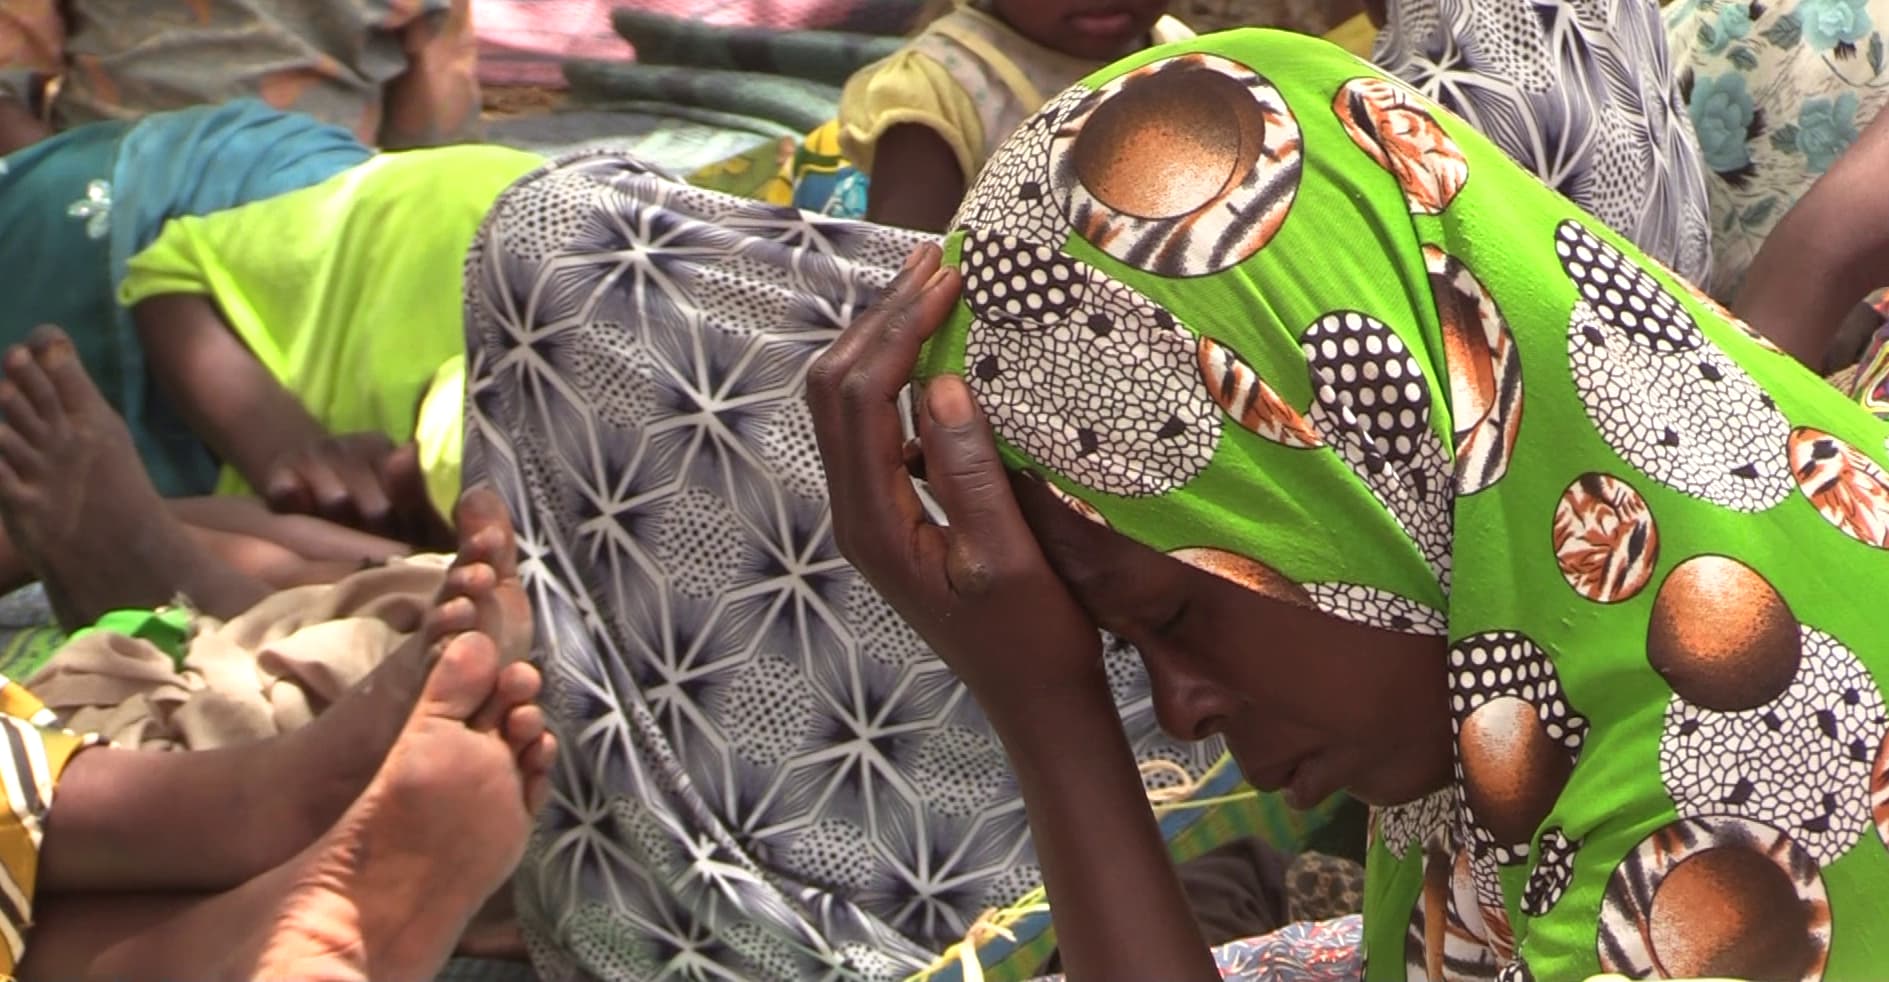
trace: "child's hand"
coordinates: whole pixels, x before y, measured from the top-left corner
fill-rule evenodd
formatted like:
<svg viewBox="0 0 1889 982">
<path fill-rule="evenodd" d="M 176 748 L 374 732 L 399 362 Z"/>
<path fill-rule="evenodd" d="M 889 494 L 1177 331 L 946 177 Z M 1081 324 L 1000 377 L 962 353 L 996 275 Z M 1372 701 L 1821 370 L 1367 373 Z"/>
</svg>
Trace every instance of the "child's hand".
<svg viewBox="0 0 1889 982">
<path fill-rule="evenodd" d="M 283 451 L 267 468 L 260 490 L 273 511 L 317 516 L 339 524 L 381 535 L 397 534 L 390 491 L 386 484 L 387 464 L 396 449 L 390 440 L 378 433 L 357 433 L 323 437 L 315 442 Z"/>
</svg>

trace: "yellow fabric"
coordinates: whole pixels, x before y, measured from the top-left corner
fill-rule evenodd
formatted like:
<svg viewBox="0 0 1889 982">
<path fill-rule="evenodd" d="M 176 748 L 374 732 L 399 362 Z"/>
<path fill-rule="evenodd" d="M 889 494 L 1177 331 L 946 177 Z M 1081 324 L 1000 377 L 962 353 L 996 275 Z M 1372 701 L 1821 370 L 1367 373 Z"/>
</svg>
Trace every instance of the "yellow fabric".
<svg viewBox="0 0 1889 982">
<path fill-rule="evenodd" d="M 1024 38 L 998 18 L 975 8 L 963 5 L 927 26 L 915 39 L 893 55 L 856 73 L 843 89 L 839 108 L 840 150 L 859 170 L 871 174 L 876 143 L 892 127 L 908 124 L 923 126 L 935 132 L 951 149 L 967 182 L 975 177 L 995 147 L 1016 125 L 1060 91 L 1106 64 L 1071 57 Z M 1195 34 L 1175 17 L 1163 16 L 1151 31 L 1151 42 L 1157 45 L 1191 38 Z"/>
<path fill-rule="evenodd" d="M 840 143 L 844 156 L 863 171 L 871 174 L 876 143 L 891 127 L 908 124 L 920 125 L 935 132 L 950 148 L 967 181 L 981 169 L 985 136 L 976 104 L 943 66 L 929 57 L 906 48 L 855 75 L 844 87 L 839 105 Z"/>
<path fill-rule="evenodd" d="M 230 327 L 271 373 L 329 433 L 379 432 L 398 444 L 413 439 L 423 400 L 448 361 L 464 354 L 462 315 L 464 256 L 488 210 L 505 187 L 544 163 L 538 156 L 501 147 L 461 146 L 381 155 L 320 185 L 212 215 L 172 220 L 152 246 L 132 259 L 119 298 L 127 306 L 164 293 L 212 296 Z M 248 492 L 241 477 L 226 469 L 219 493 Z"/>
<path fill-rule="evenodd" d="M 429 501 L 438 515 L 451 525 L 457 500 L 461 492 L 466 360 L 463 353 L 447 361 L 435 375 L 421 404 L 414 433 L 418 456 Z"/>
<path fill-rule="evenodd" d="M 24 953 L 33 900 L 45 817 L 50 809 L 57 781 L 70 760 L 81 750 L 98 742 L 96 738 L 76 735 L 60 728 L 50 711 L 24 687 L 0 677 L 0 727 L 4 727 L 8 752 L 0 755 L 0 785 L 5 791 L 6 807 L 0 810 L 0 978 L 11 979 Z"/>
<path fill-rule="evenodd" d="M 1335 27 L 1324 35 L 1325 40 L 1344 48 L 1359 57 L 1368 58 L 1377 37 L 1378 31 L 1365 14 L 1358 14 L 1341 24 Z"/>
</svg>

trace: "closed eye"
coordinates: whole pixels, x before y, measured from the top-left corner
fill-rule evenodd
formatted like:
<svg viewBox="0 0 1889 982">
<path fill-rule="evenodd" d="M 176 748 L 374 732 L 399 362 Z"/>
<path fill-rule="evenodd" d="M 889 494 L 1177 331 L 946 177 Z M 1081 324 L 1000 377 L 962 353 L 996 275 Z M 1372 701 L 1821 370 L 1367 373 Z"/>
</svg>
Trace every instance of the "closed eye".
<svg viewBox="0 0 1889 982">
<path fill-rule="evenodd" d="M 1191 610 L 1192 606 L 1191 597 L 1183 595 L 1180 601 L 1171 614 L 1159 622 L 1153 629 L 1154 636 L 1161 638 L 1170 638 L 1179 630 L 1180 626 Z"/>
</svg>

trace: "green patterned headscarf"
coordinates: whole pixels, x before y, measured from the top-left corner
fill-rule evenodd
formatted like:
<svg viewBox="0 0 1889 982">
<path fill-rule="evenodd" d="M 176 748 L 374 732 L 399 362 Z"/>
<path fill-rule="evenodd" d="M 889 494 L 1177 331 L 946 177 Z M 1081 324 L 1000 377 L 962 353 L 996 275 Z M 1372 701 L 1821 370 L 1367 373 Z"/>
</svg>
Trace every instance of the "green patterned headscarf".
<svg viewBox="0 0 1889 982">
<path fill-rule="evenodd" d="M 1578 979 L 1588 974 L 1876 977 L 1889 965 L 1889 752 L 1883 695 L 1889 645 L 1879 612 L 1889 589 L 1889 482 L 1882 425 L 1524 171 L 1467 126 L 1338 48 L 1290 34 L 1248 30 L 1144 52 L 1064 94 L 1018 131 L 972 187 L 949 242 L 966 284 L 958 317 L 930 346 L 920 374 L 962 373 L 990 416 L 1011 465 L 1044 472 L 1078 509 L 1140 543 L 1355 623 L 1446 638 L 1457 779 L 1439 795 L 1377 814 L 1368 866 L 1368 975 Z"/>
</svg>

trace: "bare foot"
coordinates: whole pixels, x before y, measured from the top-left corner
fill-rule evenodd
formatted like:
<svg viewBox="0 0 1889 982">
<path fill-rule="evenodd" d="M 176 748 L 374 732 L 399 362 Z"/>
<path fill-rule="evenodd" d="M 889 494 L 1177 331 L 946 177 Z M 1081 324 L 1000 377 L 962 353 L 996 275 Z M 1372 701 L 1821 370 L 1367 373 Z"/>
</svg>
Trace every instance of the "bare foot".
<svg viewBox="0 0 1889 982">
<path fill-rule="evenodd" d="M 509 875 L 521 856 L 535 809 L 543 802 L 554 745 L 530 699 L 538 692 L 539 676 L 528 664 L 501 667 L 500 651 L 487 636 L 470 632 L 447 642 L 411 717 L 377 776 L 331 831 L 281 873 L 286 888 L 266 937 L 231 966 L 242 978 L 295 979 L 428 980 L 440 971 L 472 916 Z M 497 721 L 492 729 L 479 725 L 482 717 Z"/>
<path fill-rule="evenodd" d="M 5 375 L 0 390 L 0 516 L 13 543 L 43 582 L 61 624 L 70 629 L 88 625 L 111 609 L 160 607 L 183 593 L 204 610 L 225 618 L 247 608 L 267 592 L 261 584 L 214 558 L 167 509 L 144 471 L 124 423 L 88 378 L 68 337 L 54 328 L 40 328 L 29 346 L 9 349 L 0 361 Z"/>
</svg>

